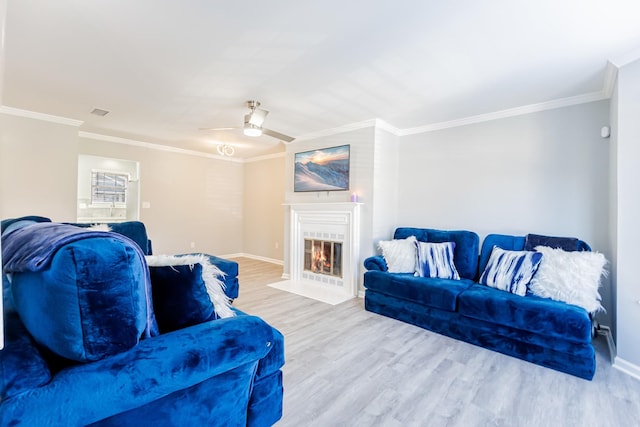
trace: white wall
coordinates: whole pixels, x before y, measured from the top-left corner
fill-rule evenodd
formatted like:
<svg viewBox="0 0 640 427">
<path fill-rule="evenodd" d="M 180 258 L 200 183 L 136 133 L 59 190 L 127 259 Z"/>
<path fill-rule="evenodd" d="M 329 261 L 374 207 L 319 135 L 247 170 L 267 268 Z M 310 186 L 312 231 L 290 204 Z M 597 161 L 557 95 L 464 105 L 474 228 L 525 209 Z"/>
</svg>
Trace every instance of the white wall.
<svg viewBox="0 0 640 427">
<path fill-rule="evenodd" d="M 218 255 L 242 252 L 243 166 L 239 163 L 130 145 L 84 138 L 80 138 L 79 152 L 84 154 L 130 160 L 140 162 L 140 200 L 150 204 L 150 208 L 140 210 L 140 220 L 144 223 L 153 242 L 154 253 L 159 254 L 187 253 L 196 251 Z"/>
<path fill-rule="evenodd" d="M 284 256 L 284 228 L 285 206 L 283 206 L 285 189 L 285 156 L 283 152 L 281 155 L 245 162 L 244 167 L 243 214 L 243 252 L 272 261 L 283 262 Z"/>
<path fill-rule="evenodd" d="M 616 221 L 617 229 L 616 273 L 617 333 L 617 352 L 616 365 L 620 364 L 629 368 L 629 364 L 633 365 L 635 375 L 640 376 L 640 340 L 638 336 L 638 327 L 640 323 L 640 290 L 638 274 L 638 261 L 640 257 L 640 228 L 639 224 L 640 214 L 640 195 L 638 188 L 640 177 L 640 61 L 636 61 L 620 68 L 618 76 L 617 106 L 613 114 L 617 121 L 617 130 L 616 135 L 617 147 L 617 213 Z"/>
<path fill-rule="evenodd" d="M 381 240 L 390 240 L 398 223 L 398 194 L 399 138 L 380 128 L 376 128 L 375 135 L 373 177 L 372 240 L 369 244 L 368 253 L 373 254 L 377 252 L 377 243 Z"/>
<path fill-rule="evenodd" d="M 14 217 L 28 215 L 39 215 L 52 218 L 57 221 L 75 221 L 76 215 L 77 162 L 78 146 L 78 129 L 75 127 L 5 114 L 0 114 L 0 191 L 2 197 L 0 205 L 0 218 Z"/>
<path fill-rule="evenodd" d="M 358 194 L 358 201 L 362 203 L 360 213 L 361 226 L 360 235 L 360 245 L 359 280 L 362 281 L 363 273 L 362 261 L 373 252 L 372 246 L 373 212 L 373 195 L 374 147 L 375 129 L 371 127 L 342 133 L 325 137 L 289 144 L 286 149 L 285 178 L 286 182 L 285 203 L 311 203 L 344 202 L 350 201 L 350 194 L 354 192 Z M 350 144 L 350 191 L 342 191 L 299 193 L 293 192 L 294 160 L 294 153 L 321 148 L 343 145 Z M 287 214 L 285 220 L 285 256 L 284 271 L 286 275 L 289 271 L 288 258 L 288 231 L 289 223 Z"/>
<path fill-rule="evenodd" d="M 398 225 L 447 229 L 467 229 L 477 232 L 482 240 L 488 233 L 497 233 L 523 235 L 529 233 L 579 237 L 610 259 L 611 250 L 608 234 L 609 209 L 608 205 L 609 141 L 600 137 L 600 128 L 610 122 L 608 101 L 595 102 L 421 134 L 403 137 L 400 144 Z M 602 323 L 610 325 L 612 307 L 610 287 L 606 282 L 601 292 L 608 313 L 599 315 Z"/>
<path fill-rule="evenodd" d="M 181 253 L 199 251 L 215 254 L 240 253 L 243 248 L 243 164 L 239 163 L 136 146 L 96 140 L 78 137 L 78 127 L 0 113 L 0 218 L 28 215 L 43 215 L 58 221 L 76 221 L 78 155 L 82 154 L 123 159 L 140 162 L 141 184 L 141 199 L 151 204 L 151 209 L 142 209 L 140 218 L 146 225 L 156 253 Z"/>
</svg>

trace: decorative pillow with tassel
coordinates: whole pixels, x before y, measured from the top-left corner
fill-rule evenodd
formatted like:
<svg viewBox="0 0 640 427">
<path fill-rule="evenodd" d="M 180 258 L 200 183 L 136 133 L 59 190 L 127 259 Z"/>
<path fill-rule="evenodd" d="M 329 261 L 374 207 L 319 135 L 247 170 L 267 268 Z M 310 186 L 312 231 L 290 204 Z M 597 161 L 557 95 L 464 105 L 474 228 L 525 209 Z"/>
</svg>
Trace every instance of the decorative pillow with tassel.
<svg viewBox="0 0 640 427">
<path fill-rule="evenodd" d="M 210 263 L 208 257 L 203 255 L 172 256 L 166 255 L 146 256 L 150 272 L 154 309 L 159 329 L 162 334 L 218 318 L 223 318 L 235 316 L 224 290 L 224 283 L 219 279 L 223 274 L 218 268 Z"/>
</svg>

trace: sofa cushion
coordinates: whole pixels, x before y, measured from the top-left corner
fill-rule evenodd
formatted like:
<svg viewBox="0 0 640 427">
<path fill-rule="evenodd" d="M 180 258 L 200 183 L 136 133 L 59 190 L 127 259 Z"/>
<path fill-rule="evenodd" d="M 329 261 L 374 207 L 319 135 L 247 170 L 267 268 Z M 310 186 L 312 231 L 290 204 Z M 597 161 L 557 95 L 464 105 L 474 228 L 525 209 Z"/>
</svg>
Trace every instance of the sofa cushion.
<svg viewBox="0 0 640 427">
<path fill-rule="evenodd" d="M 539 246 L 535 249 L 543 254 L 542 262 L 529 287 L 532 293 L 538 296 L 577 305 L 592 313 L 603 309 L 600 303 L 601 297 L 598 291 L 601 278 L 605 272 L 604 268 L 607 262 L 603 254 L 588 251 L 570 252 L 545 246 Z"/>
<path fill-rule="evenodd" d="M 134 241 L 141 249 L 145 255 L 150 255 L 152 252 L 151 247 L 151 243 L 148 237 L 145 225 L 139 221 L 124 221 L 126 222 L 114 223 L 105 223 L 111 229 L 109 230 L 125 236 Z M 84 223 L 69 223 L 79 227 L 88 228 L 93 226 L 92 224 Z"/>
<path fill-rule="evenodd" d="M 210 263 L 218 268 L 222 273 L 222 277 L 218 277 L 224 284 L 224 290 L 229 299 L 233 299 L 238 298 L 239 294 L 238 270 L 238 263 L 235 261 L 211 255 L 203 253 L 190 253 L 183 256 L 200 255 L 208 256 Z"/>
<path fill-rule="evenodd" d="M 449 279 L 459 280 L 460 278 L 453 261 L 453 255 L 455 246 L 454 242 L 433 243 L 425 242 L 416 242 L 416 270 L 415 275 L 419 277 L 425 277 Z"/>
<path fill-rule="evenodd" d="M 147 324 L 146 266 L 142 262 L 137 249 L 118 238 L 104 237 L 93 237 L 66 244 L 54 254 L 49 265 L 40 271 L 27 271 L 13 274 L 12 289 L 15 306 L 24 324 L 36 341 L 58 355 L 77 361 L 92 361 L 127 350 L 136 345 Z"/>
<path fill-rule="evenodd" d="M 533 234 L 527 234 L 525 238 L 524 250 L 531 251 L 535 250 L 535 247 L 540 246 L 544 246 L 562 249 L 566 251 L 576 251 L 580 250 L 579 241 L 577 238 L 548 236 Z"/>
<path fill-rule="evenodd" d="M 446 242 L 455 242 L 454 255 L 454 263 L 460 277 L 473 280 L 476 278 L 478 266 L 479 236 L 474 232 L 463 230 L 450 231 L 431 229 L 401 227 L 396 229 L 394 235 L 394 239 L 403 239 L 412 235 L 416 237 L 418 241 L 439 243 Z"/>
<path fill-rule="evenodd" d="M 51 379 L 51 373 L 46 362 L 42 357 L 33 340 L 22 324 L 16 312 L 7 312 L 4 317 L 5 348 L 0 353 L 0 401 L 25 391 L 48 383 Z"/>
<path fill-rule="evenodd" d="M 165 286 L 182 287 L 185 294 L 182 298 L 186 306 L 181 308 L 179 304 L 173 307 L 176 309 L 189 311 L 187 306 L 207 304 L 207 298 L 212 305 L 216 317 L 221 318 L 233 317 L 236 313 L 231 309 L 229 300 L 224 290 L 224 284 L 221 280 L 223 273 L 215 266 L 210 263 L 208 255 L 202 254 L 193 255 L 171 255 L 147 256 L 146 259 L 150 269 L 154 267 L 170 267 L 161 271 Z M 203 296 L 200 291 L 203 286 L 205 290 L 205 300 L 201 302 L 187 302 L 191 299 L 198 299 Z M 174 270 L 175 275 L 171 273 L 171 267 L 188 266 L 187 269 Z M 180 314 L 176 313 L 177 318 L 190 315 L 188 313 Z M 194 265 L 199 265 L 202 268 L 194 269 Z M 163 303 L 173 304 L 169 301 Z"/>
<path fill-rule="evenodd" d="M 202 276 L 202 264 L 149 267 L 153 298 L 154 311 L 160 332 L 165 333 L 201 323 L 216 318 L 213 305 L 208 295 Z"/>
<path fill-rule="evenodd" d="M 529 294 L 523 297 L 479 284 L 475 284 L 460 294 L 458 299 L 459 305 L 458 311 L 462 315 L 496 324 L 570 340 L 576 342 L 591 342 L 591 322 L 586 310 L 576 306 Z"/>
<path fill-rule="evenodd" d="M 455 280 L 436 278 L 430 278 L 416 277 L 410 274 L 392 273 L 376 271 L 370 271 L 365 273 L 365 277 L 364 284 L 365 288 L 384 294 L 426 305 L 427 306 L 449 311 L 455 311 L 457 307 L 457 303 L 458 295 L 473 284 L 473 281 L 467 279 Z"/>
<path fill-rule="evenodd" d="M 388 271 L 394 273 L 414 273 L 416 270 L 416 240 L 415 236 L 410 236 L 403 239 L 396 239 L 388 241 L 379 241 L 378 246 L 382 252 L 383 257 L 387 265 Z"/>
<path fill-rule="evenodd" d="M 484 271 L 480 278 L 480 283 L 497 289 L 523 296 L 527 293 L 527 286 L 539 266 L 542 256 L 540 252 L 524 251 L 506 251 L 494 245 L 490 258 Z"/>
</svg>

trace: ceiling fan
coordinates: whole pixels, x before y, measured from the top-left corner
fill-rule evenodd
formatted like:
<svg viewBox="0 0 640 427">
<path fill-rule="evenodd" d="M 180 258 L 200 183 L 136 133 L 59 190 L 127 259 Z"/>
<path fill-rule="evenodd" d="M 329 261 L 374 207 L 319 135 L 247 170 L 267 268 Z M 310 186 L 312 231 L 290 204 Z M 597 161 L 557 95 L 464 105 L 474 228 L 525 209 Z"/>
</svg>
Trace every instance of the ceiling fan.
<svg viewBox="0 0 640 427">
<path fill-rule="evenodd" d="M 291 142 L 296 138 L 262 127 L 263 123 L 269 111 L 258 107 L 262 104 L 258 101 L 250 100 L 246 102 L 247 106 L 250 110 L 250 112 L 244 116 L 244 123 L 242 128 L 244 135 L 252 137 L 257 137 L 263 134 L 280 140 L 287 143 Z M 238 129 L 238 127 L 224 127 L 222 128 L 201 128 L 201 130 L 209 130 L 216 131 Z"/>
</svg>

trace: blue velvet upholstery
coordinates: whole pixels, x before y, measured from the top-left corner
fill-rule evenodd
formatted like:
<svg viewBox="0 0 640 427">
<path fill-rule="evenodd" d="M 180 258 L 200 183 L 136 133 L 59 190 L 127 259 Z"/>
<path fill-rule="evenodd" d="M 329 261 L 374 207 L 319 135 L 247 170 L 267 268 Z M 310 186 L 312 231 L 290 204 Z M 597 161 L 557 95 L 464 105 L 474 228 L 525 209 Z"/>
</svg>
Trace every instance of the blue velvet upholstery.
<svg viewBox="0 0 640 427">
<path fill-rule="evenodd" d="M 457 308 L 457 301 L 459 294 L 475 283 L 468 279 L 454 280 L 450 279 L 430 278 L 417 277 L 413 275 L 404 273 L 392 273 L 376 271 L 370 271 L 365 273 L 365 287 L 371 290 L 398 298 L 410 301 L 414 301 L 429 307 L 433 307 L 449 311 L 455 311 Z"/>
<path fill-rule="evenodd" d="M 457 339 L 566 373 L 585 379 L 592 379 L 595 372 L 595 352 L 591 343 L 577 344 L 558 339 L 548 338 L 543 335 L 530 333 L 505 325 L 499 325 L 459 315 L 458 313 L 427 307 L 421 304 L 366 290 L 365 309 L 369 311 L 402 321 Z M 493 292 L 503 292 L 494 289 Z"/>
<path fill-rule="evenodd" d="M 82 239 L 67 245 L 55 254 L 50 265 L 44 271 L 13 273 L 12 291 L 16 308 L 24 324 L 36 341 L 58 355 L 77 361 L 91 361 L 122 352 L 136 345 L 146 326 L 147 315 L 145 283 L 145 266 L 136 261 L 137 256 L 134 248 L 110 237 Z"/>
<path fill-rule="evenodd" d="M 47 364 L 41 355 L 34 342 L 20 321 L 16 311 L 5 311 L 4 319 L 5 349 L 0 352 L 0 401 L 21 393 L 48 383 L 51 378 L 51 373 Z"/>
<path fill-rule="evenodd" d="M 364 274 L 365 298 L 365 309 L 386 316 L 419 326 L 423 328 L 585 379 L 591 379 L 595 372 L 595 353 L 591 340 L 591 322 L 587 312 L 579 307 L 528 294 L 521 296 L 485 286 L 468 279 L 433 282 L 438 279 L 423 278 L 386 272 L 377 256 L 365 260 L 365 266 L 372 268 Z M 484 239 L 474 278 L 484 270 L 494 245 L 506 250 L 523 250 L 526 237 L 491 234 Z M 429 229 L 400 228 L 396 232 L 397 239 L 412 234 L 422 241 L 440 240 L 456 242 L 456 249 L 465 243 L 446 232 L 439 232 Z M 478 244 L 470 238 L 469 243 L 477 256 Z M 589 248 L 585 242 L 578 240 L 578 248 Z M 454 261 L 461 275 L 461 270 L 454 254 Z M 472 269 L 466 269 L 464 274 L 469 274 Z"/>
<path fill-rule="evenodd" d="M 145 225 L 139 221 L 127 221 L 123 222 L 106 223 L 112 231 L 125 236 L 137 243 L 145 255 L 152 255 L 151 242 L 148 237 Z M 69 223 L 69 224 L 85 228 L 91 227 L 94 224 L 82 223 Z"/>
<path fill-rule="evenodd" d="M 497 292 L 492 288 L 477 283 L 459 296 L 459 313 L 470 318 L 478 319 L 501 325 L 518 325 L 518 329 L 560 338 L 564 340 L 587 343 L 591 342 L 591 322 L 587 312 L 579 307 L 530 294 L 524 297 L 507 292 Z"/>
<path fill-rule="evenodd" d="M 116 425 L 200 425 L 201 420 L 207 421 L 206 425 L 217 425 L 220 420 L 227 422 L 221 425 L 245 425 L 248 403 L 250 398 L 252 381 L 258 362 L 272 349 L 273 329 L 259 318 L 252 316 L 239 316 L 208 322 L 141 341 L 138 345 L 127 351 L 96 362 L 76 365 L 62 370 L 48 384 L 0 402 L 0 425 L 31 426 L 45 425 L 56 426 L 88 425 L 104 420 L 105 425 L 112 425 L 108 419 L 116 419 Z M 208 379 L 211 385 L 202 396 L 196 386 Z M 147 418 L 155 410 L 165 415 L 151 424 Z M 160 398 L 160 404 L 148 406 Z M 204 405 L 211 408 L 202 412 Z"/>
<path fill-rule="evenodd" d="M 216 318 L 213 305 L 207 292 L 205 284 L 202 278 L 202 264 L 182 265 L 157 267 L 153 266 L 149 267 L 152 287 L 154 310 L 160 333 L 165 333 L 204 322 Z"/>
<path fill-rule="evenodd" d="M 207 321 L 157 336 L 140 339 L 139 326 L 135 320 L 136 334 L 129 334 L 132 318 L 144 317 L 145 304 L 137 304 L 136 285 L 143 271 L 147 271 L 144 257 L 130 257 L 130 251 L 139 252 L 136 244 L 128 246 L 110 233 L 65 244 L 54 254 L 49 266 L 41 271 L 13 273 L 13 284 L 3 275 L 3 292 L 5 304 L 5 348 L 0 351 L 0 426 L 137 426 L 144 425 L 167 426 L 206 425 L 242 426 L 266 426 L 274 424 L 282 415 L 282 367 L 284 363 L 284 338 L 279 332 L 257 317 L 238 312 L 239 316 Z M 43 344 L 96 354 L 109 350 L 100 360 L 79 362 L 58 355 L 38 344 L 22 322 L 30 324 L 37 334 L 44 335 Z M 115 351 L 114 343 L 123 337 L 136 339 L 132 346 Z M 55 331 L 66 327 L 72 334 L 65 337 Z M 128 282 L 130 294 L 127 300 L 123 294 Z M 90 337 L 80 334 L 90 330 Z"/>
<path fill-rule="evenodd" d="M 367 270 L 374 271 L 381 271 L 385 272 L 389 270 L 383 257 L 379 255 L 369 257 L 364 260 L 364 266 Z"/>
<path fill-rule="evenodd" d="M 420 241 L 437 243 L 450 242 L 455 242 L 454 255 L 454 264 L 461 278 L 474 280 L 477 274 L 478 266 L 479 236 L 473 232 L 464 230 L 450 231 L 404 227 L 395 229 L 394 239 L 403 239 L 413 235 Z"/>
<path fill-rule="evenodd" d="M 207 255 L 211 264 L 216 266 L 221 271 L 224 273 L 224 277 L 218 278 L 224 283 L 226 295 L 231 299 L 235 299 L 239 297 L 238 267 L 238 263 L 234 261 L 230 260 L 207 254 L 194 253 L 186 255 Z"/>
<path fill-rule="evenodd" d="M 535 250 L 535 246 L 545 246 L 562 249 L 566 251 L 580 251 L 579 238 L 547 236 L 534 234 L 527 234 L 525 238 L 524 250 L 531 251 Z"/>
</svg>

